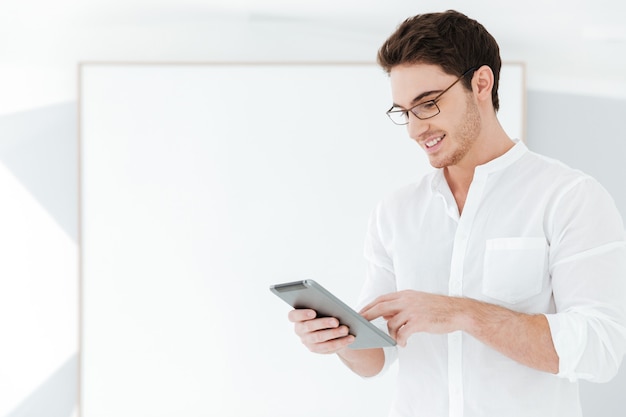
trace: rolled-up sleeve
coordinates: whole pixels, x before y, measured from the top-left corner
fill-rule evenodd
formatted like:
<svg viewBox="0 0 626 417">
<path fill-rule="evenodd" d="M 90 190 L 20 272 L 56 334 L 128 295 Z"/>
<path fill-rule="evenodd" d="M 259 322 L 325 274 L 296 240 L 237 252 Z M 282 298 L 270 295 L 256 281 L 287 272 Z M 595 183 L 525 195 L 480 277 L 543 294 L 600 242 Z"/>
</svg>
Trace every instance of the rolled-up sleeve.
<svg viewBox="0 0 626 417">
<path fill-rule="evenodd" d="M 550 246 L 550 270 L 556 310 L 555 314 L 546 314 L 555 348 L 559 358 L 559 376 L 573 381 L 583 379 L 595 382 L 607 382 L 617 373 L 626 350 L 626 245 L 622 220 L 610 196 L 595 180 L 587 178 L 566 189 L 555 204 L 552 216 L 548 222 L 551 239 Z"/>
</svg>

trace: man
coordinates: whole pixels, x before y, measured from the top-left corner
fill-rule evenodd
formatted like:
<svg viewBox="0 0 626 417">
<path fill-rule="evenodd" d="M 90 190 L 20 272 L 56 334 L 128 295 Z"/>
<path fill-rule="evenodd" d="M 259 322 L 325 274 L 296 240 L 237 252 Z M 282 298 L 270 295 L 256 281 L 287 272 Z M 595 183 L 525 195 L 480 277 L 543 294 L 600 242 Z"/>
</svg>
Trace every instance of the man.
<svg viewBox="0 0 626 417">
<path fill-rule="evenodd" d="M 610 196 L 595 180 L 562 164 L 530 152 L 522 142 L 510 140 L 498 121 L 498 80 L 501 63 L 497 43 L 479 23 L 455 11 L 414 16 L 402 23 L 379 50 L 378 63 L 389 73 L 394 104 L 387 114 L 396 124 L 406 124 L 409 136 L 423 148 L 435 170 L 417 183 L 397 191 L 379 204 L 371 217 L 365 250 L 369 268 L 361 299 L 361 313 L 368 321 L 382 317 L 398 347 L 354 351 L 347 347 L 354 339 L 334 318 L 315 318 L 314 310 L 292 310 L 289 315 L 298 336 L 312 352 L 337 354 L 348 367 L 363 377 L 376 375 L 398 358 L 398 390 L 390 416 L 534 416 L 580 417 L 577 380 L 606 381 L 616 375 L 626 348 L 626 247 L 623 224 Z"/>
</svg>

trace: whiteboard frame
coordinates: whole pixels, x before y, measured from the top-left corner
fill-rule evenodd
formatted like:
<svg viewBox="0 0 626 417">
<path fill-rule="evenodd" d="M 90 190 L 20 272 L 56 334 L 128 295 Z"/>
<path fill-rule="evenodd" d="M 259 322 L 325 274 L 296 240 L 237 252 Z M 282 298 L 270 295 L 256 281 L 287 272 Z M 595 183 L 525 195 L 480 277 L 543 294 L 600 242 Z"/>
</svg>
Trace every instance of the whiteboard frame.
<svg viewBox="0 0 626 417">
<path fill-rule="evenodd" d="M 145 66 L 151 67 L 158 66 L 241 66 L 245 67 L 268 66 L 307 66 L 311 67 L 324 66 L 347 66 L 351 67 L 366 66 L 376 66 L 370 62 L 328 62 L 139 62 L 84 62 L 79 65 L 78 90 L 79 94 L 78 105 L 79 115 L 78 119 L 79 143 L 79 189 L 78 193 L 79 209 L 79 290 L 79 342 L 79 371 L 78 384 L 79 389 L 78 412 L 80 417 L 93 417 L 84 415 L 82 398 L 83 392 L 83 351 L 84 347 L 83 320 L 83 314 L 84 310 L 83 299 L 85 279 L 83 266 L 84 252 L 82 236 L 84 232 L 83 227 L 84 216 L 83 209 L 83 166 L 82 156 L 84 127 L 82 114 L 84 89 L 83 80 L 83 70 L 95 66 L 105 66 L 115 67 L 126 66 L 130 67 Z M 519 136 L 521 140 L 525 140 L 526 130 L 526 68 L 524 63 L 518 62 L 505 62 L 502 67 L 514 67 L 519 69 L 522 75 L 521 84 L 521 112 L 520 116 L 521 120 L 522 132 Z"/>
</svg>

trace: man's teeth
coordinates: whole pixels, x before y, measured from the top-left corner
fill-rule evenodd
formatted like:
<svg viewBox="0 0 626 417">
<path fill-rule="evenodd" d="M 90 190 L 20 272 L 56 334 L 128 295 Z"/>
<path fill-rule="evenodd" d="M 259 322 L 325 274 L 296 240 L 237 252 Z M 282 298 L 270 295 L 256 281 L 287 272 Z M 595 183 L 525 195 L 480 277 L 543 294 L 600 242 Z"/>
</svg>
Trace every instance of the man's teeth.
<svg viewBox="0 0 626 417">
<path fill-rule="evenodd" d="M 438 143 L 443 139 L 443 136 L 439 136 L 441 137 L 437 137 L 425 143 L 426 146 L 430 148 L 431 147 L 435 146 Z"/>
</svg>

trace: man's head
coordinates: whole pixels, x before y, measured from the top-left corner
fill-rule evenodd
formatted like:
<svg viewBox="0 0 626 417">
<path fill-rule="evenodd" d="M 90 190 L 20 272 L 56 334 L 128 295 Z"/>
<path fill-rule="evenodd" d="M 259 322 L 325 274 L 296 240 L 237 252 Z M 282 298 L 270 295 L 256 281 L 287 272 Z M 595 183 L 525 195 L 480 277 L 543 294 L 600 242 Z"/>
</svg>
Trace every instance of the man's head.
<svg viewBox="0 0 626 417">
<path fill-rule="evenodd" d="M 388 74 L 393 67 L 404 64 L 428 64 L 440 66 L 443 71 L 451 75 L 460 76 L 472 67 L 489 66 L 493 72 L 494 80 L 492 92 L 492 101 L 494 110 L 498 110 L 499 106 L 498 93 L 498 84 L 501 62 L 498 45 L 495 40 L 480 23 L 456 11 L 450 10 L 445 12 L 418 15 L 405 20 L 387 40 L 378 51 L 377 61 Z M 464 77 L 462 82 L 466 89 L 471 89 L 470 82 L 471 77 Z"/>
</svg>

